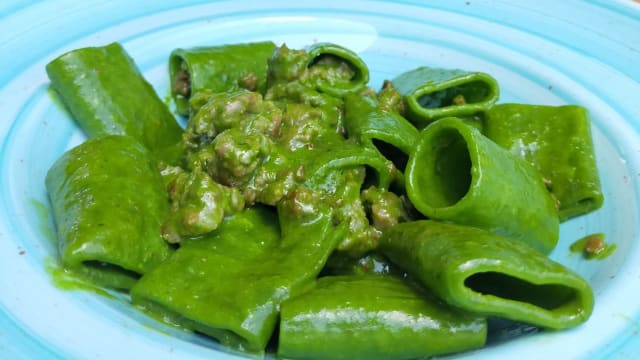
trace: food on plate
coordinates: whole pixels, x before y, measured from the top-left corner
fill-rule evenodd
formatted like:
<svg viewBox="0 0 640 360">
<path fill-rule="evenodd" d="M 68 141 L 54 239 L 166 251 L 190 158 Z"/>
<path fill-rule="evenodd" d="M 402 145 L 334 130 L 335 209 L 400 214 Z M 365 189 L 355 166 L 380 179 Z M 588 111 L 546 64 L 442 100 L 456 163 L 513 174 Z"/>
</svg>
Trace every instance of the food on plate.
<svg viewBox="0 0 640 360">
<path fill-rule="evenodd" d="M 437 120 L 421 132 L 410 155 L 406 171 L 406 187 L 409 198 L 414 206 L 429 218 L 482 228 L 521 241 L 546 254 L 555 248 L 559 234 L 559 220 L 554 201 L 545 187 L 540 175 L 530 164 L 494 143 L 473 127 L 467 125 L 459 119 L 450 117 Z"/>
<path fill-rule="evenodd" d="M 120 44 L 74 50 L 55 59 L 47 67 L 51 84 L 89 139 L 63 155 L 49 171 L 46 182 L 57 228 L 62 263 L 67 271 L 102 286 L 130 294 L 132 304 L 166 322 L 214 338 L 225 346 L 252 354 L 264 354 L 272 340 L 279 356 L 294 358 L 405 359 L 470 350 L 484 347 L 492 316 L 555 330 L 574 327 L 588 320 L 593 307 L 593 293 L 588 283 L 573 271 L 547 257 L 557 244 L 560 220 L 594 211 L 602 204 L 586 110 L 576 106 L 548 122 L 532 107 L 532 131 L 520 131 L 514 111 L 529 111 L 526 105 L 497 106 L 498 84 L 489 74 L 421 67 L 384 82 L 378 92 L 369 86 L 369 69 L 358 54 L 337 44 L 319 43 L 300 50 L 266 41 L 173 50 L 169 60 L 171 91 L 177 112 L 187 123 L 182 128 L 137 69 Z M 561 163 L 549 161 L 545 151 L 557 151 L 558 143 L 536 128 L 555 125 L 575 143 Z M 528 157 L 514 152 L 513 144 L 533 142 L 550 147 Z M 583 188 L 567 189 L 567 183 L 582 184 Z"/>
<path fill-rule="evenodd" d="M 455 69 L 446 69 L 426 67 L 423 66 L 401 74 L 392 80 L 392 84 L 405 99 L 406 107 L 406 116 L 415 123 L 417 127 L 422 128 L 436 119 L 450 116 L 461 117 L 471 116 L 487 110 L 499 99 L 499 87 L 495 79 L 488 74 L 480 72 L 471 72 Z"/>
<path fill-rule="evenodd" d="M 278 355 L 284 358 L 401 359 L 411 359 L 463 351 L 480 347 L 484 344 L 487 331 L 487 322 L 485 318 L 462 311 L 443 303 L 421 288 L 404 279 L 392 276 L 370 275 L 341 275 L 321 277 L 314 288 L 303 294 L 284 302 L 281 309 Z"/>
<path fill-rule="evenodd" d="M 179 114 L 189 115 L 189 101 L 192 94 L 196 94 L 203 90 L 215 92 L 224 92 L 234 89 L 247 89 L 251 91 L 264 92 L 266 86 L 267 62 L 276 46 L 272 41 L 241 44 L 232 44 L 221 46 L 207 46 L 185 49 L 179 48 L 171 52 L 169 62 L 169 69 L 172 87 L 171 93 L 176 105 L 176 109 Z"/>
<path fill-rule="evenodd" d="M 509 319 L 552 329 L 562 329 L 575 326 L 583 322 L 590 316 L 593 306 L 593 294 L 588 283 L 578 275 L 522 242 L 516 241 L 482 229 L 427 220 L 418 220 L 397 225 L 385 232 L 380 245 L 381 250 L 393 263 L 402 263 L 406 271 L 448 304 L 472 313 Z"/>
<path fill-rule="evenodd" d="M 100 47 L 90 47 L 79 49 L 63 54 L 47 64 L 46 69 L 52 87 L 60 97 L 78 125 L 90 138 L 110 134 L 131 136 L 140 142 L 160 159 L 170 162 L 177 162 L 183 149 L 178 148 L 181 144 L 181 130 L 170 111 L 158 96 L 152 86 L 144 78 L 133 60 L 119 43 L 113 43 Z"/>
<path fill-rule="evenodd" d="M 167 259 L 171 247 L 162 239 L 160 228 L 168 207 L 167 195 L 156 165 L 147 149 L 132 137 L 120 135 L 105 135 L 87 141 L 67 152 L 53 164 L 46 176 L 46 187 L 55 219 L 60 256 L 64 266 L 74 272 L 80 273 L 96 284 L 113 288 L 128 289 L 145 273 Z"/>
<path fill-rule="evenodd" d="M 601 189 L 591 137 L 590 123 L 586 108 L 575 105 L 553 106 L 522 104 L 498 104 L 487 111 L 484 123 L 484 133 L 491 140 L 532 164 L 542 176 L 558 204 L 560 221 L 590 212 L 601 207 L 604 199 Z"/>
</svg>

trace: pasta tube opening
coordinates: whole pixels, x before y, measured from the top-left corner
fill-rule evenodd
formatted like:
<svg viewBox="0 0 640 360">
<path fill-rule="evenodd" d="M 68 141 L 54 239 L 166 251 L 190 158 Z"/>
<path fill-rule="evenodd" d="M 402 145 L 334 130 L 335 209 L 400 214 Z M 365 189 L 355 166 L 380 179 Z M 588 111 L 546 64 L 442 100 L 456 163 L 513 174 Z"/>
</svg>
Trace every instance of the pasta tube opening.
<svg viewBox="0 0 640 360">
<path fill-rule="evenodd" d="M 311 60 L 307 67 L 312 73 L 317 72 L 326 75 L 325 79 L 333 85 L 340 84 L 347 84 L 353 80 L 357 81 L 362 77 L 362 73 L 351 63 L 339 57 L 332 54 L 320 54 Z"/>
<path fill-rule="evenodd" d="M 247 339 L 252 337 L 250 331 L 242 331 L 242 329 L 235 331 L 229 328 L 224 328 L 216 324 L 209 324 L 204 321 L 199 321 L 192 319 L 164 304 L 160 301 L 155 301 L 152 299 L 143 298 L 137 300 L 137 306 L 149 316 L 159 318 L 164 322 L 182 329 L 193 331 L 203 336 L 209 337 L 230 348 L 235 351 L 241 351 L 258 356 L 262 354 L 262 350 L 257 348 Z"/>
<path fill-rule="evenodd" d="M 426 88 L 416 94 L 419 104 L 424 108 L 431 109 L 479 103 L 488 100 L 492 93 L 491 87 L 485 81 L 472 81 L 467 83 L 463 83 L 456 85 L 432 89 Z"/>
<path fill-rule="evenodd" d="M 174 57 L 172 61 L 171 67 L 178 69 L 172 75 L 172 92 L 174 96 L 186 99 L 190 98 L 191 92 L 191 77 L 189 72 L 188 67 L 183 58 L 179 57 Z"/>
<path fill-rule="evenodd" d="M 94 281 L 105 279 L 104 283 L 112 285 L 115 288 L 128 288 L 141 277 L 141 274 L 135 271 L 126 268 L 114 263 L 96 260 L 86 260 L 82 262 L 82 269 L 78 271 L 85 274 Z"/>
<path fill-rule="evenodd" d="M 472 182 L 471 170 L 472 164 L 466 141 L 456 129 L 446 129 L 434 135 L 430 151 L 425 151 L 423 159 L 424 166 L 422 179 L 425 198 L 429 198 L 432 207 L 447 207 L 455 205 L 468 193 Z"/>
<path fill-rule="evenodd" d="M 333 96 L 341 97 L 348 93 L 354 93 L 364 89 L 369 79 L 369 72 L 368 68 L 364 62 L 357 54 L 350 50 L 339 45 L 330 43 L 318 43 L 308 48 L 307 76 L 319 91 L 329 94 Z"/>
<path fill-rule="evenodd" d="M 499 272 L 489 271 L 483 272 L 475 273 L 468 277 L 464 281 L 464 285 L 471 290 L 484 296 L 488 295 L 498 297 L 505 300 L 529 304 L 548 311 L 552 311 L 560 308 L 565 305 L 578 302 L 578 295 L 576 290 L 565 285 L 549 283 L 543 284 L 535 284 L 526 280 L 507 274 Z"/>
<path fill-rule="evenodd" d="M 400 149 L 393 144 L 387 142 L 383 140 L 379 140 L 374 138 L 372 142 L 375 148 L 386 158 L 390 160 L 394 164 L 397 169 L 404 170 L 408 161 L 408 155 Z"/>
</svg>

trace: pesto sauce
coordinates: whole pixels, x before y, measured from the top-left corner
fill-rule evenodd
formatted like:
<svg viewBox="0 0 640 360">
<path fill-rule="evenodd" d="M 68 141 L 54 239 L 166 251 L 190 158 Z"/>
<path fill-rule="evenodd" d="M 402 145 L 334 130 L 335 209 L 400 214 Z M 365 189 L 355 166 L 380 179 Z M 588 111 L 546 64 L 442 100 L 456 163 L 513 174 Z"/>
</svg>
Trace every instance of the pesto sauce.
<svg viewBox="0 0 640 360">
<path fill-rule="evenodd" d="M 343 100 L 319 92 L 298 82 L 286 82 L 271 88 L 263 99 L 259 93 L 243 91 L 228 93 L 197 93 L 192 96 L 201 105 L 189 122 L 185 133 L 189 148 L 187 157 L 191 171 L 198 168 L 205 169 L 215 182 L 241 190 L 246 206 L 260 203 L 273 206 L 302 186 L 317 191 L 318 195 L 334 205 L 336 221 L 348 223 L 349 233 L 338 247 L 339 251 L 348 251 L 357 257 L 376 247 L 378 232 L 369 222 L 360 197 L 361 188 L 365 179 L 364 164 L 374 167 L 380 177 L 379 181 L 382 185 L 392 171 L 381 155 L 346 138 L 343 129 Z M 356 177 L 353 171 L 362 173 Z"/>
<path fill-rule="evenodd" d="M 92 279 L 85 279 L 75 272 L 72 272 L 62 267 L 58 262 L 58 261 L 52 258 L 47 258 L 45 261 L 45 268 L 53 281 L 53 284 L 60 289 L 69 291 L 70 290 L 76 290 L 92 292 L 110 299 L 115 299 L 115 296 L 104 288 L 93 283 Z"/>
<path fill-rule="evenodd" d="M 581 253 L 584 258 L 590 260 L 590 259 L 603 260 L 610 256 L 617 248 L 617 244 L 606 244 L 604 241 L 605 235 L 602 233 L 594 233 L 577 240 L 569 246 L 572 253 Z"/>
</svg>

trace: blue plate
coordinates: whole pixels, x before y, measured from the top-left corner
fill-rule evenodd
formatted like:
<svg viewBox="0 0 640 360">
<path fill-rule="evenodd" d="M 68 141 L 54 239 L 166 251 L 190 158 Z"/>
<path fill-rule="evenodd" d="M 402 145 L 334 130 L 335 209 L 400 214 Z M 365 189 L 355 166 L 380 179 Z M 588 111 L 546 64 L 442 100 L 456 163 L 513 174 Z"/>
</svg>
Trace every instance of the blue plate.
<svg viewBox="0 0 640 360">
<path fill-rule="evenodd" d="M 560 244 L 551 256 L 586 277 L 596 293 L 596 309 L 587 324 L 567 331 L 523 336 L 454 358 L 488 359 L 514 357 L 521 359 L 559 358 L 622 359 L 640 353 L 640 220 L 640 5 L 637 1 L 465 0 L 374 2 L 324 0 L 320 2 L 284 1 L 184 1 L 65 0 L 37 1 L 3 0 L 0 4 L 0 278 L 0 357 L 10 359 L 75 358 L 228 359 L 239 357 L 220 348 L 213 341 L 163 326 L 128 306 L 121 298 L 100 296 L 88 291 L 62 291 L 53 284 L 51 273 L 56 271 L 56 252 L 43 182 L 48 167 L 67 149 L 85 139 L 64 110 L 52 100 L 44 67 L 48 61 L 68 50 L 120 41 L 163 97 L 168 92 L 167 57 L 175 47 L 269 40 L 299 48 L 323 40 L 344 45 L 360 53 L 372 71 L 371 85 L 377 89 L 383 80 L 420 65 L 485 71 L 498 78 L 502 91 L 501 101 L 557 105 L 578 103 L 590 109 L 597 158 L 606 200 L 603 209 L 562 224 Z M 578 238 L 596 232 L 605 232 L 608 242 L 617 244 L 617 251 L 605 260 L 586 260 L 569 252 L 569 245 Z"/>
</svg>

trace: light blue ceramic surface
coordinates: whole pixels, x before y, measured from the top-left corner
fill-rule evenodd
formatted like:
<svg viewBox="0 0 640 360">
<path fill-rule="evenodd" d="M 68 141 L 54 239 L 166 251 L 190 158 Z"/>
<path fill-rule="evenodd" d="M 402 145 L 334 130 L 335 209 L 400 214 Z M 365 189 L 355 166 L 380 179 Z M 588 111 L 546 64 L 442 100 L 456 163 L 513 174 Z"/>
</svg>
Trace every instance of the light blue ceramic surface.
<svg viewBox="0 0 640 360">
<path fill-rule="evenodd" d="M 635 359 L 640 352 L 640 21 L 640 4 L 631 0 L 610 1 L 540 0 L 494 1 L 484 0 L 368 2 L 358 1 L 175 1 L 69 0 L 33 1 L 1 0 L 0 13 L 0 359 L 232 359 L 238 355 L 222 352 L 209 340 L 164 327 L 134 311 L 117 297 L 112 299 L 81 291 L 61 291 L 53 285 L 47 268 L 55 267 L 56 253 L 49 220 L 42 211 L 47 201 L 42 179 L 57 156 L 84 139 L 66 113 L 51 100 L 44 65 L 63 51 L 121 41 L 162 97 L 168 92 L 167 57 L 173 48 L 271 39 L 297 48 L 318 41 L 332 41 L 358 51 L 372 70 L 371 86 L 379 87 L 383 80 L 420 65 L 478 70 L 494 74 L 502 88 L 501 101 L 546 104 L 580 104 L 590 109 L 598 163 L 606 199 L 601 211 L 562 224 L 560 244 L 551 256 L 586 277 L 596 292 L 596 310 L 587 324 L 568 331 L 525 336 L 472 353 L 453 356 L 464 359 L 516 358 L 521 359 Z M 587 261 L 567 250 L 573 240 L 594 232 L 605 232 L 608 241 L 617 244 L 617 251 L 604 261 Z"/>
</svg>

